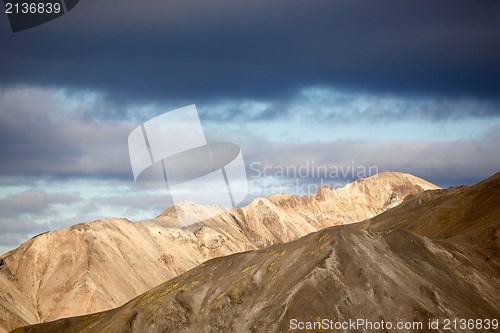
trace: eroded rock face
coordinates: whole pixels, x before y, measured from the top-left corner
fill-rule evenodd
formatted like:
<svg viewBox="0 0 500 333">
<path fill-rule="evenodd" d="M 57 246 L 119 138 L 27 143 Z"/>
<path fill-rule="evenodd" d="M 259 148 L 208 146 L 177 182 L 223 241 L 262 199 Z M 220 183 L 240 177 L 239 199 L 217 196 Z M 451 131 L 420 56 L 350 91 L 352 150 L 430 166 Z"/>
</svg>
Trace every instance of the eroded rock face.
<svg viewBox="0 0 500 333">
<path fill-rule="evenodd" d="M 45 233 L 28 241 L 16 249 L 2 256 L 5 263 L 0 269 L 0 332 L 24 325 L 110 309 L 121 305 L 136 296 L 184 272 L 209 259 L 239 252 L 258 249 L 274 244 L 288 242 L 330 226 L 357 222 L 374 216 L 402 202 L 406 196 L 438 187 L 411 175 L 399 173 L 384 173 L 365 179 L 360 179 L 343 188 L 332 190 L 322 187 L 316 194 L 306 197 L 291 196 L 282 194 L 255 200 L 246 207 L 233 209 L 201 223 L 180 229 L 175 218 L 175 210 L 170 209 L 153 220 L 137 222 L 117 218 L 79 224 L 67 229 Z M 186 201 L 180 208 L 198 214 L 204 209 L 221 209 L 216 207 L 204 207 Z"/>
<path fill-rule="evenodd" d="M 116 309 L 100 313 L 21 328 L 14 332 L 67 332 L 77 330 L 81 332 L 289 332 L 293 322 L 313 322 L 324 319 L 340 322 L 361 319 L 372 322 L 407 322 L 422 323 L 422 328 L 409 331 L 435 332 L 427 326 L 429 319 L 480 318 L 500 318 L 500 256 L 500 173 L 472 187 L 461 187 L 422 193 L 408 199 L 401 205 L 362 223 L 330 227 L 285 244 L 279 244 L 263 249 L 212 259 L 181 275 L 154 288 Z M 358 332 L 374 332 L 365 325 L 354 330 Z M 470 332 L 476 330 L 458 327 L 454 332 Z M 481 332 L 497 332 L 495 328 L 486 329 L 482 327 Z"/>
</svg>

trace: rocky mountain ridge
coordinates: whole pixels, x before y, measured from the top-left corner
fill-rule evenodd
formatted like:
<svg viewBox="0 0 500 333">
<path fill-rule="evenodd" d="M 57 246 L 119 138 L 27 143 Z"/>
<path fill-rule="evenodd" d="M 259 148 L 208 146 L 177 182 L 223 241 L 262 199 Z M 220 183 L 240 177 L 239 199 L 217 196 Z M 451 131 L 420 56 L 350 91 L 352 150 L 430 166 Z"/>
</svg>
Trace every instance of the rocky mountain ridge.
<svg viewBox="0 0 500 333">
<path fill-rule="evenodd" d="M 315 332 L 329 331 L 324 324 L 358 322 L 352 331 L 425 332 L 498 332 L 500 312 L 500 172 L 494 176 L 472 187 L 460 187 L 425 192 L 411 196 L 398 206 L 361 223 L 335 226 L 312 233 L 292 242 L 210 260 L 183 274 L 154 288 L 116 309 L 84 316 L 65 319 L 18 329 L 13 333 L 102 332 L 286 332 L 305 331 L 296 325 L 301 322 L 303 329 L 309 323 Z M 369 324 L 385 322 L 384 330 L 374 329 Z M 460 321 L 455 328 L 452 321 L 457 318 L 469 319 L 464 326 Z M 429 327 L 429 322 L 437 320 L 438 328 Z M 451 326 L 445 329 L 446 319 Z M 397 327 L 400 323 L 411 326 Z"/>
<path fill-rule="evenodd" d="M 26 242 L 16 249 L 1 256 L 5 263 L 0 269 L 0 332 L 4 332 L 19 326 L 110 309 L 120 305 L 163 282 L 180 274 L 209 259 L 239 252 L 259 249 L 274 244 L 288 242 L 330 226 L 357 222 L 374 216 L 403 201 L 406 196 L 438 187 L 412 175 L 399 173 L 384 173 L 364 179 L 360 179 L 342 188 L 332 190 L 323 187 L 311 196 L 301 197 L 282 194 L 256 199 L 247 206 L 226 211 L 215 217 L 185 228 L 180 228 L 173 209 L 169 209 L 155 219 L 138 222 L 121 219 L 111 219 L 79 224 L 67 229 L 45 233 Z M 201 209 L 197 204 L 185 203 L 180 208 L 187 209 Z"/>
</svg>

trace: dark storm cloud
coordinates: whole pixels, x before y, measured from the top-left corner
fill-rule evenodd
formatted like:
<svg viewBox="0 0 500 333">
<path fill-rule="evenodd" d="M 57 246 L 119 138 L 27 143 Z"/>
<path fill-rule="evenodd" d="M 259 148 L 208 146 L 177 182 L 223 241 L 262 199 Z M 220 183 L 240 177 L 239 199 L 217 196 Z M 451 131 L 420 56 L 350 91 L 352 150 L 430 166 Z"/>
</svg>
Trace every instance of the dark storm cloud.
<svg viewBox="0 0 500 333">
<path fill-rule="evenodd" d="M 1 68 L 0 84 L 37 84 L 101 90 L 119 102 L 162 100 L 179 107 L 189 103 L 207 103 L 225 99 L 249 98 L 278 101 L 285 101 L 302 88 L 313 86 L 339 87 L 346 90 L 414 96 L 467 96 L 473 98 L 498 100 L 500 87 L 500 19 L 500 2 L 449 0 L 427 2 L 417 1 L 200 1 L 96 1 L 89 0 L 81 3 L 67 15 L 44 26 L 16 34 L 3 33 L 0 37 L 4 50 L 0 55 Z"/>
<path fill-rule="evenodd" d="M 500 101 L 484 100 L 467 97 L 403 97 L 395 95 L 371 94 L 364 94 L 321 88 L 311 88 L 294 95 L 285 101 L 231 101 L 202 104 L 199 109 L 202 120 L 244 122 L 277 121 L 293 118 L 307 119 L 312 123 L 323 123 L 327 121 L 346 124 L 360 121 L 375 122 L 401 120 L 413 121 L 418 120 L 431 120 L 436 121 L 455 120 L 475 118 L 494 118 L 500 116 Z"/>
<path fill-rule="evenodd" d="M 124 178 L 129 179 L 131 171 L 128 156 L 127 139 L 131 126 L 124 123 L 94 121 L 85 116 L 88 113 L 103 111 L 103 107 L 99 102 L 95 103 L 92 99 L 72 101 L 65 96 L 63 91 L 37 88 L 24 88 L 20 89 L 0 89 L 0 155 L 2 159 L 0 166 L 0 175 L 14 177 L 18 175 L 41 177 L 67 177 L 78 176 Z M 94 110 L 89 112 L 86 107 Z"/>
</svg>

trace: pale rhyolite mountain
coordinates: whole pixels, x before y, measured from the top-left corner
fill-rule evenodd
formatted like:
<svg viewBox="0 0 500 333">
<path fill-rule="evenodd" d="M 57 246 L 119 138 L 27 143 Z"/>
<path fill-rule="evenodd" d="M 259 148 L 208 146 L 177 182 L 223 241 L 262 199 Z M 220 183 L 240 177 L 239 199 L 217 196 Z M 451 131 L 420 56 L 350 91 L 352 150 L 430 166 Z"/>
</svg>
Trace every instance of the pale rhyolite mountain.
<svg viewBox="0 0 500 333">
<path fill-rule="evenodd" d="M 333 331 L 376 332 L 497 332 L 500 313 L 500 173 L 472 187 L 457 187 L 444 190 L 428 191 L 409 197 L 399 206 L 364 222 L 327 228 L 288 243 L 210 260 L 183 274 L 154 288 L 116 309 L 90 315 L 65 319 L 18 329 L 13 333 L 30 332 L 34 333 L 167 332 L 191 333 L 206 332 L 320 332 Z M 347 322 L 347 329 L 295 329 L 298 322 L 313 325 L 326 319 L 326 324 Z M 352 327 L 349 320 L 358 323 L 357 319 L 387 328 L 389 322 L 393 329 L 373 329 L 369 324 Z M 399 322 L 420 325 L 409 329 L 396 328 Z M 439 330 L 429 327 L 429 321 L 439 320 Z M 460 319 L 471 319 L 464 323 Z"/>
<path fill-rule="evenodd" d="M 342 188 L 331 190 L 325 187 L 320 188 L 316 194 L 304 197 L 281 194 L 255 200 L 246 207 L 233 209 L 198 224 L 183 228 L 178 227 L 174 209 L 169 209 L 155 219 L 137 222 L 116 218 L 79 224 L 67 229 L 45 233 L 35 237 L 24 243 L 20 247 L 1 256 L 5 263 L 0 269 L 0 333 L 24 325 L 105 310 L 118 306 L 159 284 L 180 274 L 209 259 L 234 253 L 258 249 L 274 244 L 288 242 L 326 227 L 357 222 L 374 216 L 402 202 L 407 195 L 438 187 L 412 175 L 400 173 L 383 173 L 364 179 L 360 179 Z M 194 214 L 203 209 L 217 210 L 217 206 L 205 207 L 184 201 L 178 208 Z"/>
</svg>

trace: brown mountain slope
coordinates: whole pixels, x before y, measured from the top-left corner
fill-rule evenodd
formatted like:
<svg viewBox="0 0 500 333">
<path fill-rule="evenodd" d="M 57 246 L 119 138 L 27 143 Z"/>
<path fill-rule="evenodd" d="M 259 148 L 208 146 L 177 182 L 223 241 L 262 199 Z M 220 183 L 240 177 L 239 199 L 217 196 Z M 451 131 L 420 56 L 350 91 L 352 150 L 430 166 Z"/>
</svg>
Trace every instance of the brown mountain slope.
<svg viewBox="0 0 500 333">
<path fill-rule="evenodd" d="M 16 249 L 2 256 L 5 262 L 0 268 L 0 332 L 24 325 L 105 310 L 118 306 L 159 284 L 180 274 L 211 258 L 264 247 L 273 244 L 287 242 L 329 226 L 355 222 L 371 217 L 403 201 L 406 196 L 437 187 L 417 177 L 400 173 L 384 173 L 365 179 L 360 179 L 343 188 L 332 190 L 323 187 L 316 194 L 306 197 L 279 195 L 255 200 L 246 207 L 232 210 L 188 228 L 180 228 L 176 222 L 174 210 L 170 209 L 156 219 L 139 222 L 134 222 L 123 219 L 111 219 L 80 224 L 64 230 L 49 232 L 38 236 L 26 242 Z M 179 208 L 192 212 L 202 209 L 217 209 L 217 207 L 204 207 L 184 201 Z"/>
<path fill-rule="evenodd" d="M 472 187 L 463 186 L 451 188 L 444 190 L 429 191 L 414 195 L 409 195 L 403 203 L 389 212 L 381 214 L 365 222 L 355 225 L 361 228 L 368 228 L 373 231 L 391 229 L 398 225 L 419 234 L 432 238 L 449 238 L 466 234 L 496 220 L 500 214 L 500 172 Z"/>
<path fill-rule="evenodd" d="M 286 244 L 280 244 L 261 250 L 237 254 L 211 260 L 141 295 L 121 307 L 105 312 L 22 328 L 14 332 L 250 332 L 289 332 L 294 322 L 316 322 L 324 319 L 340 322 L 361 319 L 374 323 L 383 321 L 395 325 L 400 322 L 422 323 L 422 329 L 412 328 L 411 332 L 448 332 L 443 327 L 445 319 L 500 319 L 500 261 L 498 249 L 500 242 L 500 173 L 472 187 L 463 187 L 421 194 L 409 199 L 401 206 L 360 224 L 331 227 Z M 428 319 L 440 319 L 440 330 L 433 330 L 428 327 Z M 359 332 L 374 332 L 364 323 L 352 330 Z M 477 330 L 459 327 L 453 332 L 471 332 Z M 481 328 L 481 332 L 498 332 L 490 325 L 489 329 Z M 404 332 L 394 328 L 388 331 Z"/>
</svg>

